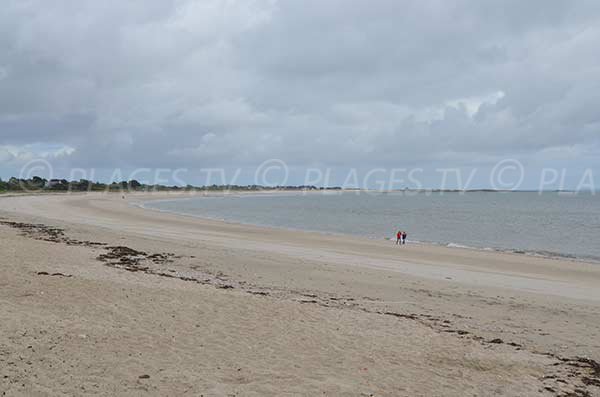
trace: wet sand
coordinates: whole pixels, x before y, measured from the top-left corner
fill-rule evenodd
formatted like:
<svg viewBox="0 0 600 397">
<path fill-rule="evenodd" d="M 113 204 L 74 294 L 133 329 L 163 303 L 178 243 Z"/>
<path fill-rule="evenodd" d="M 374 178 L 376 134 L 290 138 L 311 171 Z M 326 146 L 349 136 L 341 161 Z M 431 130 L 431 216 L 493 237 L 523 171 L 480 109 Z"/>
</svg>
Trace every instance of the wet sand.
<svg viewBox="0 0 600 397">
<path fill-rule="evenodd" d="M 181 395 L 354 395 L 358 396 L 471 395 L 599 395 L 600 371 L 593 360 L 600 360 L 600 265 L 520 255 L 420 245 L 395 246 L 392 242 L 230 224 L 140 209 L 133 203 L 176 196 L 164 193 L 151 195 L 92 194 L 0 197 L 0 302 L 0 389 L 10 395 L 52 394 Z"/>
</svg>

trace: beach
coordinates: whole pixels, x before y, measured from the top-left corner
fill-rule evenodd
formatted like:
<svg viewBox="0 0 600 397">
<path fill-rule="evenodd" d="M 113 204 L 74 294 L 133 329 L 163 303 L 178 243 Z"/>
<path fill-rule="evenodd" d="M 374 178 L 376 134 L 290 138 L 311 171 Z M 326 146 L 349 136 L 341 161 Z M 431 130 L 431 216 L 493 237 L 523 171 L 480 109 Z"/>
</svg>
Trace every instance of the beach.
<svg viewBox="0 0 600 397">
<path fill-rule="evenodd" d="M 600 264 L 587 262 L 417 244 L 398 247 L 391 241 L 253 226 L 190 217 L 140 208 L 140 202 L 190 196 L 190 193 L 142 193 L 126 194 L 88 193 L 0 197 L 0 391 L 9 395 L 147 395 L 262 396 L 274 395 L 381 396 L 529 396 L 600 396 Z"/>
</svg>

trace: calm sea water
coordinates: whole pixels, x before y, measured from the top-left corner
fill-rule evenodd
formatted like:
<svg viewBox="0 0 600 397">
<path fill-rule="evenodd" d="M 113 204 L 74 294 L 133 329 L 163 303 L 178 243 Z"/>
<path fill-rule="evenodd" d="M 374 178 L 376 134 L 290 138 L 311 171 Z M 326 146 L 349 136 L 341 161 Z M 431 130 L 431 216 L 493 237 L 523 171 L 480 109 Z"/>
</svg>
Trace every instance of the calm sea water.
<svg viewBox="0 0 600 397">
<path fill-rule="evenodd" d="M 362 236 L 376 239 L 393 238 L 398 229 L 408 231 L 408 241 L 487 249 L 507 250 L 531 254 L 600 260 L 600 197 L 589 194 L 567 195 L 555 193 L 542 194 L 525 192 L 497 193 L 489 192 L 441 193 L 363 193 L 322 193 L 202 197 L 145 203 L 145 207 L 189 215 L 250 224 Z"/>
</svg>

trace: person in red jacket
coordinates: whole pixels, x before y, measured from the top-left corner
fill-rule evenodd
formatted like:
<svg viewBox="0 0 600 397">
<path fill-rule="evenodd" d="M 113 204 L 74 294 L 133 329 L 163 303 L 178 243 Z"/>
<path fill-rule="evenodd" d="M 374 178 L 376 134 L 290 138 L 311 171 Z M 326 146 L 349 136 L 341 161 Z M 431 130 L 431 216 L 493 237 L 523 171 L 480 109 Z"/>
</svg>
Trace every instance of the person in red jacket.
<svg viewBox="0 0 600 397">
<path fill-rule="evenodd" d="M 398 231 L 397 234 L 397 238 L 396 243 L 397 245 L 401 244 L 401 240 L 402 240 L 403 233 L 402 231 Z"/>
</svg>

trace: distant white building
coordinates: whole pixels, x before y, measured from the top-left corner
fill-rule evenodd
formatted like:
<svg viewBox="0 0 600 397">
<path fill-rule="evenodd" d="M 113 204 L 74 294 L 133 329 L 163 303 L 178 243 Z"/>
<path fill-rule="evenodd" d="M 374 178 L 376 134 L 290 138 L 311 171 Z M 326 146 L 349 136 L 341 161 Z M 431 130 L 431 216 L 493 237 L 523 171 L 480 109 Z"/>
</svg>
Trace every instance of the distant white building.
<svg viewBox="0 0 600 397">
<path fill-rule="evenodd" d="M 48 180 L 45 185 L 46 188 L 51 188 L 55 186 L 57 186 L 61 184 L 61 180 L 57 179 L 50 179 L 52 180 Z"/>
</svg>

